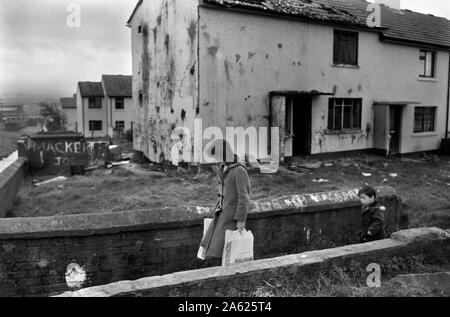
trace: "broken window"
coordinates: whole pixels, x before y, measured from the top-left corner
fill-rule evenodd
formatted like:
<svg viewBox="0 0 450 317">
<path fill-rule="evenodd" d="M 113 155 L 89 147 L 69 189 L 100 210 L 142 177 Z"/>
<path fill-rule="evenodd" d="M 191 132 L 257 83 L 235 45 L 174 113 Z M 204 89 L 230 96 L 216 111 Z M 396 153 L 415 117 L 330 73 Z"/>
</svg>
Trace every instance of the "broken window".
<svg viewBox="0 0 450 317">
<path fill-rule="evenodd" d="M 115 109 L 119 110 L 123 110 L 125 106 L 124 98 L 122 97 L 119 97 L 115 98 Z"/>
<path fill-rule="evenodd" d="M 89 121 L 89 131 L 101 131 L 103 130 L 102 125 L 102 121 Z"/>
<path fill-rule="evenodd" d="M 89 97 L 89 109 L 102 109 L 102 98 L 100 97 Z"/>
<path fill-rule="evenodd" d="M 421 71 L 419 75 L 419 77 L 423 77 L 434 78 L 435 76 L 435 59 L 436 53 L 432 51 L 421 50 L 420 53 L 420 67 Z"/>
<path fill-rule="evenodd" d="M 435 129 L 436 107 L 416 107 L 415 109 L 414 126 L 414 133 L 433 132 L 435 131 Z"/>
<path fill-rule="evenodd" d="M 347 65 L 358 66 L 358 33 L 354 32 L 338 30 L 334 30 L 334 42 L 333 63 L 336 65 Z"/>
<path fill-rule="evenodd" d="M 328 129 L 333 131 L 356 130 L 361 130 L 361 119 L 362 99 L 353 99 L 333 98 L 329 98 Z"/>
<path fill-rule="evenodd" d="M 124 130 L 125 128 L 125 121 L 117 121 L 116 120 L 115 125 L 116 130 Z"/>
</svg>

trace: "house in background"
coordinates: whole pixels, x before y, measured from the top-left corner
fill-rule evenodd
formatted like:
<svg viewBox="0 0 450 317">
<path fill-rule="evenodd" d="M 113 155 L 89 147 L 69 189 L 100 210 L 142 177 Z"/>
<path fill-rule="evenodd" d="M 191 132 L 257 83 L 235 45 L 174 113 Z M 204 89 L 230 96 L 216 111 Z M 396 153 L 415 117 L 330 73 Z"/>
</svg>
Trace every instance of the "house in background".
<svg viewBox="0 0 450 317">
<path fill-rule="evenodd" d="M 106 124 L 107 120 L 105 96 L 101 82 L 78 82 L 77 99 L 77 120 L 78 130 L 86 137 L 103 137 L 107 136 L 107 126 Z"/>
<path fill-rule="evenodd" d="M 62 110 L 66 117 L 67 122 L 66 124 L 66 128 L 69 132 L 70 131 L 78 132 L 77 119 L 77 113 L 76 94 L 74 94 L 74 96 L 70 98 L 60 98 L 60 102 Z"/>
<path fill-rule="evenodd" d="M 169 159 L 172 144 L 171 133 L 178 127 L 186 127 L 192 132 L 194 119 L 202 119 L 203 130 L 209 127 L 280 127 L 281 157 L 371 149 L 378 149 L 386 153 L 406 153 L 437 150 L 448 133 L 450 23 L 447 19 L 381 5 L 381 27 L 369 27 L 367 21 L 371 11 L 366 10 L 370 3 L 362 0 L 261 0 L 140 0 L 128 21 L 132 34 L 133 84 L 133 100 L 137 115 L 134 131 L 134 149 L 143 152 L 151 161 L 160 162 Z"/>
<path fill-rule="evenodd" d="M 102 82 L 79 82 L 77 94 L 77 123 L 79 132 L 82 132 L 85 137 L 116 137 L 114 131 L 122 131 L 131 130 L 133 125 L 135 114 L 132 107 L 132 77 L 120 75 L 102 75 Z"/>
<path fill-rule="evenodd" d="M 108 120 L 108 135 L 111 136 L 124 133 L 125 131 L 132 130 L 135 119 L 135 114 L 132 102 L 132 76 L 112 75 L 102 75 L 102 83 L 106 101 Z"/>
</svg>

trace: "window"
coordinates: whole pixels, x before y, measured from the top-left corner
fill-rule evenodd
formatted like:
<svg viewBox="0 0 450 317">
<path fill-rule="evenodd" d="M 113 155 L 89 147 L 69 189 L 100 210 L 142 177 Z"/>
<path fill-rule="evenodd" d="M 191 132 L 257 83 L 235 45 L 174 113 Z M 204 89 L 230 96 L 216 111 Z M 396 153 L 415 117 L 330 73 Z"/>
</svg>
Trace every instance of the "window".
<svg viewBox="0 0 450 317">
<path fill-rule="evenodd" d="M 125 121 L 117 121 L 116 120 L 115 125 L 116 130 L 124 130 L 125 128 Z"/>
<path fill-rule="evenodd" d="M 102 121 L 89 121 L 89 131 L 101 131 L 103 130 L 102 125 Z"/>
<path fill-rule="evenodd" d="M 420 67 L 421 71 L 419 75 L 419 77 L 435 78 L 435 67 L 436 53 L 432 51 L 421 50 L 420 53 Z"/>
<path fill-rule="evenodd" d="M 338 30 L 334 30 L 334 42 L 333 63 L 336 65 L 349 65 L 358 66 L 358 32 L 353 32 Z"/>
<path fill-rule="evenodd" d="M 89 109 L 102 109 L 102 98 L 100 97 L 89 97 Z"/>
<path fill-rule="evenodd" d="M 142 28 L 140 25 L 138 28 L 138 33 L 141 33 L 142 32 Z"/>
<path fill-rule="evenodd" d="M 116 98 L 115 99 L 115 109 L 122 110 L 123 110 L 125 105 L 124 106 L 125 102 L 124 104 L 124 98 L 122 97 L 118 97 Z"/>
<path fill-rule="evenodd" d="M 329 98 L 328 130 L 337 131 L 352 130 L 361 129 L 361 119 L 362 99 L 341 99 Z"/>
<path fill-rule="evenodd" d="M 416 107 L 415 109 L 414 124 L 414 133 L 433 132 L 435 131 L 435 129 L 436 107 Z"/>
</svg>

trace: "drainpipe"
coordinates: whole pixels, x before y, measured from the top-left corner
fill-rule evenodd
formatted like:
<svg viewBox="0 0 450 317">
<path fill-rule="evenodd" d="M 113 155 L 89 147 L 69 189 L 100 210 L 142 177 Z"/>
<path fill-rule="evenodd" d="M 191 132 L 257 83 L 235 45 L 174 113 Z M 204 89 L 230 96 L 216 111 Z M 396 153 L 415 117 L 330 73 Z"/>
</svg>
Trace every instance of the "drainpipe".
<svg viewBox="0 0 450 317">
<path fill-rule="evenodd" d="M 450 110 L 450 51 L 449 54 L 449 67 L 448 76 L 447 95 L 447 108 L 446 125 L 445 140 L 447 140 L 448 142 L 449 136 L 448 138 L 449 132 L 449 128 Z"/>
</svg>

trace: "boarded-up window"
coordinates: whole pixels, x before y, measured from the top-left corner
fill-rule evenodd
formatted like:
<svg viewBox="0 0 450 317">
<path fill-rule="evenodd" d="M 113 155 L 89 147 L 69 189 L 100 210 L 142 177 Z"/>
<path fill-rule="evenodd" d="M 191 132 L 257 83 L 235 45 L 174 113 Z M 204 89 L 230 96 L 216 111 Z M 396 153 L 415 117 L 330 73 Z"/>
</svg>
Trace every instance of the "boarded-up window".
<svg viewBox="0 0 450 317">
<path fill-rule="evenodd" d="M 435 67 L 436 53 L 432 51 L 421 50 L 420 53 L 420 67 L 421 71 L 419 75 L 421 77 L 425 77 L 434 78 L 435 76 Z"/>
<path fill-rule="evenodd" d="M 101 131 L 103 130 L 102 125 L 102 121 L 89 121 L 89 130 L 92 131 Z"/>
<path fill-rule="evenodd" d="M 338 30 L 334 30 L 334 42 L 333 63 L 336 65 L 349 65 L 358 66 L 358 33 L 354 32 Z"/>
<path fill-rule="evenodd" d="M 100 97 L 89 97 L 89 109 L 102 109 L 102 98 Z"/>
<path fill-rule="evenodd" d="M 435 132 L 436 107 L 416 107 L 415 109 L 414 126 L 414 133 L 431 132 Z"/>
<path fill-rule="evenodd" d="M 328 126 L 329 130 L 337 131 L 361 129 L 361 117 L 362 99 L 352 99 L 334 98 L 330 98 L 329 101 Z"/>
</svg>

